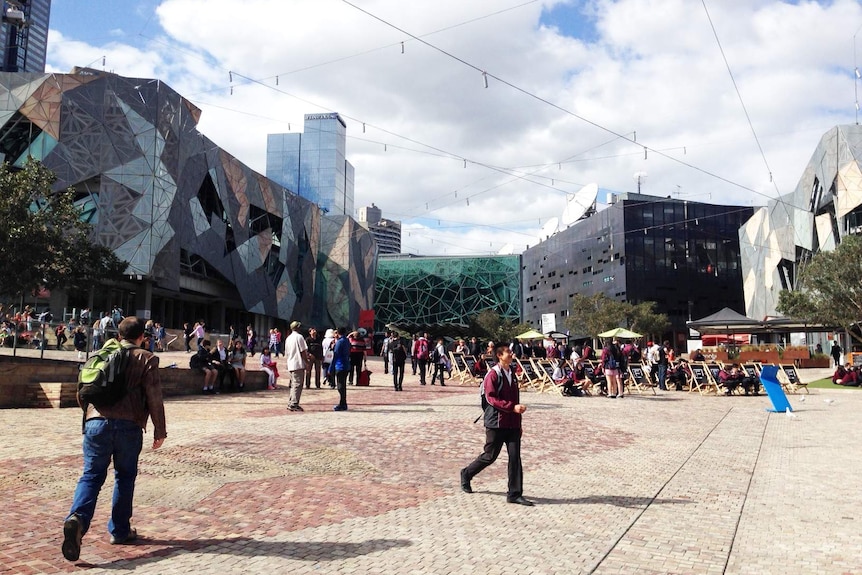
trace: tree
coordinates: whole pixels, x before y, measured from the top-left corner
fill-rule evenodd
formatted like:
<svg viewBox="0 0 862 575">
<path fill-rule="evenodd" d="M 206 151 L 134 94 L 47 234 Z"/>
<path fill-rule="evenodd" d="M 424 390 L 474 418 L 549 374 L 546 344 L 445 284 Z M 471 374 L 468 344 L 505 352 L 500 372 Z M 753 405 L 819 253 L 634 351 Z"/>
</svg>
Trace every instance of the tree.
<svg viewBox="0 0 862 575">
<path fill-rule="evenodd" d="M 566 325 L 572 332 L 590 336 L 595 336 L 599 333 L 627 324 L 628 314 L 632 306 L 627 303 L 615 300 L 602 293 L 589 296 L 579 294 L 575 295 L 572 302 L 572 312 L 566 320 Z"/>
<path fill-rule="evenodd" d="M 4 163 L 0 168 L 0 220 L 4 229 L 0 236 L 0 257 L 6 273 L 0 274 L 0 294 L 13 295 L 31 293 L 41 288 L 81 289 L 101 280 L 116 277 L 125 269 L 126 263 L 119 260 L 110 249 L 90 242 L 92 227 L 80 219 L 80 210 L 74 206 L 74 193 L 72 189 L 53 191 L 52 186 L 56 179 L 53 173 L 36 160 L 30 158 L 22 169 L 14 169 Z"/>
<path fill-rule="evenodd" d="M 655 336 L 655 339 L 660 339 L 660 335 L 670 326 L 670 322 L 666 314 L 656 312 L 656 302 L 650 301 L 646 301 L 632 306 L 631 312 L 627 317 L 629 324 L 629 329 L 638 333 Z"/>
<path fill-rule="evenodd" d="M 669 326 L 667 315 L 655 312 L 656 303 L 651 301 L 643 302 L 636 305 L 626 302 L 620 302 L 601 293 L 588 296 L 577 294 L 573 297 L 572 312 L 566 322 L 567 327 L 574 332 L 591 336 L 617 327 L 624 326 L 633 331 L 645 334 L 660 334 Z"/>
<path fill-rule="evenodd" d="M 839 245 L 832 251 L 820 251 L 801 269 L 796 290 L 785 290 L 780 293 L 776 309 L 786 316 L 811 323 L 819 323 L 829 326 L 841 326 L 857 340 L 862 342 L 862 337 L 852 329 L 862 318 L 862 238 L 853 234 L 844 237 Z"/>
<path fill-rule="evenodd" d="M 504 318 L 492 309 L 485 309 L 473 318 L 472 322 L 477 330 L 484 336 L 497 343 L 501 343 L 510 341 L 517 335 L 531 329 L 524 324 L 517 324 Z"/>
</svg>

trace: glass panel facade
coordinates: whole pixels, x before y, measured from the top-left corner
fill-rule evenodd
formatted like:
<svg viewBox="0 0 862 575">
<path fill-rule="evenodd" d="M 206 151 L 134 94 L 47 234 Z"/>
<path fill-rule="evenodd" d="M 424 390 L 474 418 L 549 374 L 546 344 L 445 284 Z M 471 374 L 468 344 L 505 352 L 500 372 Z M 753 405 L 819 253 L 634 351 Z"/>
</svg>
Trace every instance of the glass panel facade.
<svg viewBox="0 0 862 575">
<path fill-rule="evenodd" d="M 380 258 L 378 262 L 375 305 L 376 319 L 381 330 L 387 324 L 430 326 L 441 324 L 468 324 L 469 318 L 489 308 L 507 319 L 516 322 L 520 320 L 520 256 L 498 256 L 493 257 L 454 257 L 450 258 L 418 257 Z"/>
<path fill-rule="evenodd" d="M 335 215 L 353 215 L 353 167 L 345 160 L 346 138 L 346 125 L 336 113 L 306 115 L 303 134 L 271 134 L 268 138 L 266 175 L 301 196 L 317 204 L 326 212 Z"/>
</svg>

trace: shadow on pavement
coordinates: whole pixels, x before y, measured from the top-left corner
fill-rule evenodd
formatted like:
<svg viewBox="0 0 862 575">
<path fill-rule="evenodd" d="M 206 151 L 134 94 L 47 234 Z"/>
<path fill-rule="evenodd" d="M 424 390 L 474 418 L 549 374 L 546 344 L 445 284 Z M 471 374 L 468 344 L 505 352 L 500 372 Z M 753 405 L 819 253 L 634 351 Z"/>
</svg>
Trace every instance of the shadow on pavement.
<svg viewBox="0 0 862 575">
<path fill-rule="evenodd" d="M 134 545 L 126 546 L 129 551 L 154 546 L 159 548 L 135 557 L 121 557 L 110 563 L 100 564 L 77 562 L 79 566 L 95 567 L 107 569 L 129 570 L 130 563 L 137 564 L 154 562 L 178 553 L 207 553 L 250 557 L 269 556 L 308 561 L 335 561 L 411 545 L 410 540 L 398 539 L 374 539 L 357 543 L 323 541 L 319 542 L 261 541 L 247 537 L 229 537 L 221 539 L 153 539 L 140 537 Z"/>
<path fill-rule="evenodd" d="M 524 497 L 538 505 L 565 505 L 588 504 L 604 504 L 628 508 L 642 508 L 649 505 L 660 504 L 685 504 L 692 503 L 692 500 L 686 499 L 665 499 L 646 497 L 622 496 L 615 496 L 611 495 L 603 496 L 593 496 L 573 498 L 550 498 L 532 497 L 527 493 Z M 475 493 L 483 493 L 506 496 L 506 492 L 480 491 L 476 489 Z"/>
</svg>

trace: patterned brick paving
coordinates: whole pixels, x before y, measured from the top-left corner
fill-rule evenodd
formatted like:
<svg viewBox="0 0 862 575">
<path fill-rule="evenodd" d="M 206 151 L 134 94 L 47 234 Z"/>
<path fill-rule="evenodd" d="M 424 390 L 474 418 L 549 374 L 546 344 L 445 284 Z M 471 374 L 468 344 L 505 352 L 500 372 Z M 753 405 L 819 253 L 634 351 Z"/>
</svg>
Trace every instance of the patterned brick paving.
<svg viewBox="0 0 862 575">
<path fill-rule="evenodd" d="M 142 537 L 136 546 L 109 546 L 106 527 L 112 483 L 109 477 L 78 563 L 65 562 L 60 553 L 61 527 L 80 468 L 80 414 L 76 409 L 0 410 L 0 502 L 5 510 L 0 536 L 0 574 L 61 573 L 311 573 L 378 574 L 649 573 L 862 573 L 860 518 L 862 495 L 855 487 L 862 465 L 858 449 L 847 444 L 857 433 L 862 394 L 842 390 L 815 392 L 803 403 L 791 396 L 797 417 L 766 413 L 767 398 L 709 397 L 674 392 L 626 399 L 570 398 L 525 393 L 524 458 L 526 495 L 538 504 L 529 509 L 505 503 L 505 456 L 473 481 L 474 495 L 460 493 L 457 471 L 482 450 L 476 387 L 422 387 L 408 374 L 404 393 L 393 392 L 378 363 L 370 362 L 377 373 L 370 388 L 348 388 L 349 412 L 331 412 L 338 395 L 330 389 L 304 391 L 302 414 L 286 411 L 287 389 L 168 400 L 169 439 L 160 451 L 143 450 L 133 521 Z"/>
</svg>

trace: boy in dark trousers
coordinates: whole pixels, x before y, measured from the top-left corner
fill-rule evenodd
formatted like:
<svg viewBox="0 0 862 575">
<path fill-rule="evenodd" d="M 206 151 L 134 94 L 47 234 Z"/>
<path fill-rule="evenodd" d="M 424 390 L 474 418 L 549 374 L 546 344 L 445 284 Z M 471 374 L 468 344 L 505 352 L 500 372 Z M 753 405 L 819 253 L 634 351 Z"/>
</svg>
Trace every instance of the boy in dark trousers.
<svg viewBox="0 0 862 575">
<path fill-rule="evenodd" d="M 461 489 L 467 493 L 472 493 L 471 479 L 496 460 L 504 444 L 507 448 L 508 458 L 508 483 L 507 502 L 531 507 L 533 503 L 523 497 L 523 475 L 520 457 L 521 427 L 521 416 L 528 408 L 519 402 L 519 391 L 517 377 L 511 366 L 513 358 L 512 352 L 506 344 L 495 346 L 496 365 L 488 371 L 483 382 L 483 393 L 487 403 L 484 412 L 484 422 L 486 430 L 486 440 L 483 453 L 461 471 Z"/>
</svg>

